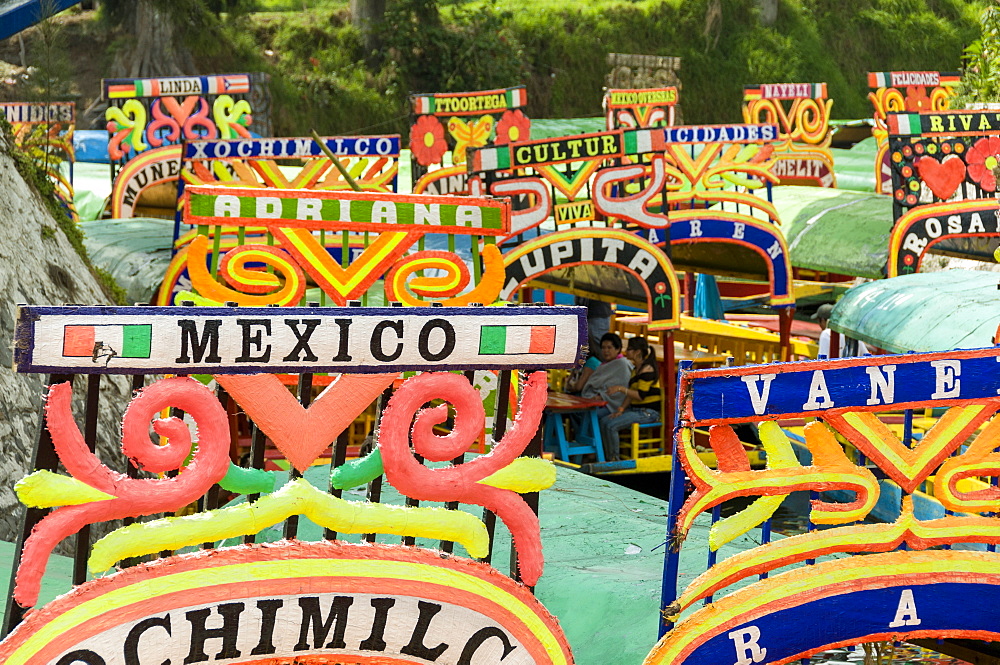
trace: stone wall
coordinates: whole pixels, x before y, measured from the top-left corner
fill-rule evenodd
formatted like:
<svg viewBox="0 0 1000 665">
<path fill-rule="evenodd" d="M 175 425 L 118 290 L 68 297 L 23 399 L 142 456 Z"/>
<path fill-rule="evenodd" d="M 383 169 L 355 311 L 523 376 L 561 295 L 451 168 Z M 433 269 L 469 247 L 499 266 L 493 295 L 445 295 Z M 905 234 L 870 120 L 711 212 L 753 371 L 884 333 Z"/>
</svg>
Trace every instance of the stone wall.
<svg viewBox="0 0 1000 665">
<path fill-rule="evenodd" d="M 18 536 L 23 508 L 13 491 L 14 483 L 28 473 L 38 429 L 46 376 L 15 373 L 12 369 L 12 343 L 17 303 L 56 305 L 69 303 L 104 304 L 110 303 L 98 283 L 50 214 L 38 193 L 22 178 L 9 154 L 8 138 L 0 132 L 0 338 L 0 465 L 0 538 L 12 542 Z M 120 450 L 120 418 L 130 391 L 129 381 L 121 376 L 102 379 L 101 406 L 98 433 L 98 455 L 114 469 L 124 471 L 124 457 Z M 83 418 L 82 396 L 86 388 L 86 377 L 80 375 L 74 383 L 76 398 L 74 408 L 82 432 Z M 64 542 L 57 551 L 65 554 L 73 544 L 71 539 Z M 94 530 L 103 533 L 110 530 L 110 524 Z"/>
</svg>

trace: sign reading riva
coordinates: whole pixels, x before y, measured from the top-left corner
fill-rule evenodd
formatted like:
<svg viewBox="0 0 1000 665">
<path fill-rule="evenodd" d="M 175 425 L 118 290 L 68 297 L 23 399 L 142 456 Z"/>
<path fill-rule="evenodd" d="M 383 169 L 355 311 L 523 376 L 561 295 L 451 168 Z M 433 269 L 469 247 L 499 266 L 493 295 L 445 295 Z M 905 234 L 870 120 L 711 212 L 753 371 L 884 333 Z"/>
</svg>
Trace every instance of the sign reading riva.
<svg viewBox="0 0 1000 665">
<path fill-rule="evenodd" d="M 323 229 L 335 221 L 339 230 L 398 231 L 432 227 L 435 231 L 452 234 L 503 235 L 510 229 L 510 200 L 475 197 L 420 196 L 344 191 L 286 190 L 268 189 L 265 196 L 260 189 L 202 186 L 194 186 L 184 189 L 184 221 L 194 224 L 230 224 L 249 221 L 252 225 Z"/>
<path fill-rule="evenodd" d="M 950 111 L 939 113 L 927 113 L 889 114 L 888 119 L 889 134 L 900 135 L 920 135 L 975 136 L 1000 132 L 1000 113 L 976 111 Z"/>
<path fill-rule="evenodd" d="M 562 307 L 446 308 L 304 308 L 258 309 L 189 307 L 46 307 L 25 306 L 19 307 L 15 363 L 19 372 L 122 373 L 192 373 L 329 372 L 376 373 L 418 370 L 536 368 L 572 367 L 587 336 L 583 308 Z"/>
</svg>

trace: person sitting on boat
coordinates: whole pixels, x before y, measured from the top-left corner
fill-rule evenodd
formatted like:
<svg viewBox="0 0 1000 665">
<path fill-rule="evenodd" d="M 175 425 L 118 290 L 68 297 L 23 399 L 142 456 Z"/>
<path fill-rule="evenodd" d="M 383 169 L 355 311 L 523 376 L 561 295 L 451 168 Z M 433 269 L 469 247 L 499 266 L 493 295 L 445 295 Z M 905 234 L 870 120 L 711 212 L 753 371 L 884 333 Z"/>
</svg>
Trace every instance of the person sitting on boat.
<svg viewBox="0 0 1000 665">
<path fill-rule="evenodd" d="M 811 318 L 817 321 L 821 329 L 818 354 L 819 358 L 830 358 L 830 352 L 832 331 L 828 327 L 828 323 L 835 305 L 827 303 L 820 306 Z M 839 352 L 837 357 L 860 356 L 870 355 L 870 352 L 862 340 L 850 340 L 852 344 L 848 345 L 848 338 L 844 335 L 839 336 Z M 857 345 L 856 349 L 852 348 L 853 344 Z"/>
<path fill-rule="evenodd" d="M 602 353 L 605 359 L 589 376 L 586 381 L 586 385 L 582 386 L 581 397 L 588 399 L 597 399 L 607 402 L 606 406 L 598 408 L 598 418 L 603 416 L 618 408 L 625 399 L 623 394 L 609 392 L 609 388 L 627 382 L 630 375 L 632 366 L 626 357 L 619 355 L 622 348 L 621 338 L 615 333 L 606 333 L 601 339 Z"/>
<path fill-rule="evenodd" d="M 604 364 L 613 360 L 621 358 L 622 342 L 620 337 L 616 334 L 608 332 L 602 335 L 600 339 L 600 349 L 599 354 L 590 354 L 577 376 L 571 374 L 565 388 L 567 393 L 580 393 L 585 389 L 595 372 Z"/>
<path fill-rule="evenodd" d="M 658 384 L 659 374 L 656 358 L 655 350 L 650 347 L 646 339 L 641 337 L 634 337 L 628 340 L 625 356 L 635 368 L 627 385 L 613 385 L 606 391 L 613 396 L 624 395 L 621 405 L 599 420 L 606 461 L 618 461 L 620 452 L 619 431 L 630 428 L 633 423 L 646 424 L 660 420 L 660 410 L 661 392 Z"/>
</svg>

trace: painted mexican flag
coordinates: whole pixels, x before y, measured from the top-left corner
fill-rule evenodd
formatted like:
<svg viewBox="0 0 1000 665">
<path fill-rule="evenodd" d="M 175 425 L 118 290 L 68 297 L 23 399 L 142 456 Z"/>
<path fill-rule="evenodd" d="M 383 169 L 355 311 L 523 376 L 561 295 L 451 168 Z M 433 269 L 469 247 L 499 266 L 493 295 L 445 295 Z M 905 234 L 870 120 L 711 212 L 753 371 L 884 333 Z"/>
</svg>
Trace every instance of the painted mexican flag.
<svg viewBox="0 0 1000 665">
<path fill-rule="evenodd" d="M 63 357 L 91 357 L 95 355 L 95 348 L 102 353 L 106 353 L 108 349 L 113 350 L 118 357 L 127 358 L 149 358 L 151 351 L 151 336 L 152 326 L 148 324 L 138 324 L 134 325 L 64 325 L 63 344 Z"/>
<path fill-rule="evenodd" d="M 555 343 L 556 327 L 548 325 L 486 325 L 481 326 L 479 355 L 552 354 L 555 350 Z"/>
</svg>

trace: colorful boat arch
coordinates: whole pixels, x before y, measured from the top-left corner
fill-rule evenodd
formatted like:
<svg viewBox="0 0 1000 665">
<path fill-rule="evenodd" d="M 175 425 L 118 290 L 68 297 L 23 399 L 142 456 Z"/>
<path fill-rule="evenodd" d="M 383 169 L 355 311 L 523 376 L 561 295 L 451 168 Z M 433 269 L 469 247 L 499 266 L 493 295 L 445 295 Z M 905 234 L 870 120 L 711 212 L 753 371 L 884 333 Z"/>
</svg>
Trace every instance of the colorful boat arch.
<svg viewBox="0 0 1000 665">
<path fill-rule="evenodd" d="M 145 151 L 122 167 L 115 179 L 111 195 L 111 218 L 116 219 L 132 218 L 142 193 L 157 185 L 178 181 L 181 170 L 182 144 L 164 146 Z"/>
<path fill-rule="evenodd" d="M 951 637 L 996 641 L 1000 635 L 1000 610 L 995 603 L 967 603 L 969 597 L 984 599 L 996 597 L 1000 576 L 996 571 L 995 557 L 980 552 L 939 550 L 923 552 L 891 552 L 820 563 L 764 579 L 697 611 L 661 640 L 644 662 L 648 665 L 701 665 L 770 663 L 774 665 L 796 662 L 822 650 L 865 642 Z M 818 616 L 844 619 L 824 622 L 827 626 L 820 636 L 815 629 Z"/>
<path fill-rule="evenodd" d="M 792 272 L 787 244 L 779 228 L 769 222 L 761 221 L 747 215 L 725 211 L 682 210 L 670 212 L 670 241 L 672 246 L 699 243 L 720 243 L 733 244 L 747 248 L 759 255 L 766 265 L 771 292 L 770 303 L 773 308 L 793 307 L 795 302 L 792 286 Z"/>
<path fill-rule="evenodd" d="M 500 294 L 502 299 L 511 299 L 517 290 L 539 276 L 554 271 L 580 265 L 606 265 L 626 271 L 638 279 L 646 296 L 650 330 L 666 330 L 678 328 L 680 324 L 680 302 L 678 281 L 670 260 L 663 251 L 645 239 L 625 231 L 602 228 L 576 228 L 546 234 L 520 245 L 503 256 L 507 281 Z"/>
<path fill-rule="evenodd" d="M 0 646 L 0 659 L 8 665 L 25 665 L 32 662 L 88 663 L 95 665 L 119 660 L 122 654 L 181 662 L 187 654 L 219 649 L 215 661 L 239 662 L 343 656 L 356 663 L 423 663 L 451 651 L 451 662 L 470 663 L 478 650 L 502 649 L 506 663 L 572 664 L 570 649 L 560 626 L 528 589 L 481 563 L 416 548 L 319 542 L 285 541 L 279 544 L 202 552 L 197 555 L 164 559 L 90 581 L 26 618 Z M 205 629 L 206 623 L 223 621 L 226 637 Z M 279 625 L 295 625 L 291 630 L 274 630 Z"/>
<path fill-rule="evenodd" d="M 941 242 L 958 238 L 976 237 L 995 238 L 1000 234 L 1000 221 L 997 216 L 997 199 L 976 199 L 957 203 L 953 202 L 936 203 L 912 209 L 898 219 L 890 235 L 889 256 L 886 272 L 889 277 L 918 272 L 923 259 L 930 247 Z"/>
<path fill-rule="evenodd" d="M 996 113 L 979 111 L 890 114 L 888 118 L 888 162 L 891 166 L 894 226 L 890 236 L 886 272 L 888 277 L 917 272 L 924 256 L 933 246 L 964 238 L 1000 238 L 997 216 L 997 180 L 988 163 L 1000 143 L 1000 123 Z M 964 247 L 955 244 L 937 249 L 953 255 L 979 259 L 993 252 L 985 242 Z"/>
</svg>

